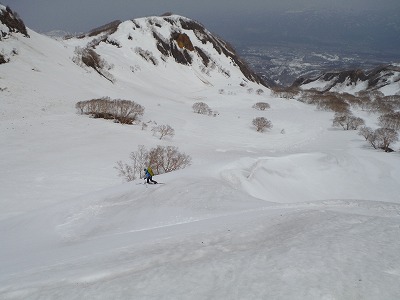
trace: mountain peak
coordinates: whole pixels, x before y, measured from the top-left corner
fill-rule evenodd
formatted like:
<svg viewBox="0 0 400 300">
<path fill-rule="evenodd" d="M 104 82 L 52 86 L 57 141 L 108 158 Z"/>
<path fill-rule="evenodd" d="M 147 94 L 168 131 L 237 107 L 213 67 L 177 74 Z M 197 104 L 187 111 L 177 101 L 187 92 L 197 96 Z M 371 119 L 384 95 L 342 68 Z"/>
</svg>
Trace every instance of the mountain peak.
<svg viewBox="0 0 400 300">
<path fill-rule="evenodd" d="M 172 59 L 177 63 L 193 68 L 207 75 L 216 70 L 220 73 L 229 78 L 231 74 L 240 72 L 240 76 L 245 80 L 268 86 L 239 56 L 230 44 L 210 32 L 200 23 L 185 17 L 169 13 L 162 16 L 145 17 L 123 22 L 118 20 L 99 27 L 77 37 L 85 42 L 87 46 L 101 55 L 102 45 L 109 44 L 119 48 L 123 48 L 126 53 L 132 51 L 137 55 L 154 65 L 167 62 Z M 131 53 L 125 55 L 131 56 Z"/>
</svg>

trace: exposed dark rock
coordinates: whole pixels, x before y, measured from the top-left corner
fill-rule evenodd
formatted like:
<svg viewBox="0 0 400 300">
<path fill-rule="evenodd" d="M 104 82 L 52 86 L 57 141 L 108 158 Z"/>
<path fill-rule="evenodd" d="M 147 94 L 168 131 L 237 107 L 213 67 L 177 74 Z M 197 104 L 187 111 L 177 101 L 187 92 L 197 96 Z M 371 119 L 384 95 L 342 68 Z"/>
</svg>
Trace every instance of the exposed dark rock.
<svg viewBox="0 0 400 300">
<path fill-rule="evenodd" d="M 0 53 L 0 64 L 8 63 L 7 62 L 7 61 L 4 56 Z"/>
<path fill-rule="evenodd" d="M 184 33 L 178 33 L 176 32 L 171 35 L 172 39 L 173 39 L 177 42 L 178 46 L 182 49 L 182 48 L 186 49 L 190 51 L 194 51 L 194 47 L 188 35 Z"/>
<path fill-rule="evenodd" d="M 204 65 L 207 67 L 209 65 L 210 59 L 207 54 L 205 54 L 203 50 L 200 48 L 196 46 L 195 49 L 197 53 L 198 53 L 202 60 Z"/>
<path fill-rule="evenodd" d="M 78 36 L 78 38 L 83 38 L 87 36 L 91 37 L 96 36 L 102 34 L 107 34 L 109 35 L 115 32 L 118 28 L 118 27 L 121 23 L 121 21 L 119 20 L 115 20 L 115 21 L 108 23 L 104 25 L 91 30 L 88 33 Z"/>
<path fill-rule="evenodd" d="M 6 10 L 0 10 L 0 22 L 7 26 L 10 32 L 20 33 L 29 38 L 29 34 L 28 36 L 26 25 L 25 27 L 23 20 L 19 18 L 18 14 L 14 12 L 7 5 Z M 0 37 L 0 41 L 5 36 L 4 32 L 3 31 Z"/>
</svg>

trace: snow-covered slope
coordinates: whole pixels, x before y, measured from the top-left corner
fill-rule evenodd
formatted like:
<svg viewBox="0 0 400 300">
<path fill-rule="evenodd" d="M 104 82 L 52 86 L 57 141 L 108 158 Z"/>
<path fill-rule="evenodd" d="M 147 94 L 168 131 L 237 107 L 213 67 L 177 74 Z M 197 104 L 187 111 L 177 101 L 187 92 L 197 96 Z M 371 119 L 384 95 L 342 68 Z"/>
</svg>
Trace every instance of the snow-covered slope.
<svg viewBox="0 0 400 300">
<path fill-rule="evenodd" d="M 28 36 L 14 31 L 0 42 L 1 51 L 8 62 L 0 64 L 0 299 L 354 299 L 396 299 L 400 293 L 399 280 L 400 181 L 399 154 L 372 150 L 357 133 L 331 129 L 332 113 L 316 111 L 314 107 L 297 101 L 273 98 L 268 89 L 241 71 L 239 61 L 217 47 L 222 41 L 205 36 L 203 44 L 200 29 L 187 29 L 188 18 L 169 16 L 114 23 L 88 35 L 59 42 L 27 29 Z M 192 165 L 185 169 L 156 176 L 159 185 L 145 185 L 139 180 L 123 184 L 114 168 L 118 160 L 126 161 L 137 146 L 174 145 L 192 157 Z M 75 102 L 104 96 L 132 100 L 146 107 L 142 122 L 150 125 L 148 129 L 75 114 Z M 79 63 L 79 50 L 89 45 L 109 66 L 96 71 Z M 151 125 L 169 123 L 175 130 L 175 137 L 160 140 L 151 133 Z M 192 104 L 202 100 L 219 113 L 214 117 L 192 113 Z M 272 121 L 273 129 L 260 134 L 252 126 L 253 117 L 263 116 Z M 253 103 L 269 102 L 271 108 L 265 111 L 252 109 Z M 190 51 L 188 40 L 210 58 L 208 66 L 200 51 Z M 186 51 L 193 61 L 189 64 L 176 58 Z M 365 114 L 366 123 L 375 124 L 377 116 Z M 163 54 L 157 46 L 160 40 L 165 47 Z"/>
<path fill-rule="evenodd" d="M 362 91 L 372 91 L 377 90 L 382 92 L 386 95 L 400 94 L 400 65 L 394 64 L 392 65 L 385 65 L 365 72 L 361 70 L 352 70 L 331 72 L 325 73 L 314 78 L 308 79 L 301 78 L 295 81 L 294 86 L 298 86 L 304 89 L 316 89 L 323 92 L 330 91 L 334 91 L 354 93 Z"/>
</svg>

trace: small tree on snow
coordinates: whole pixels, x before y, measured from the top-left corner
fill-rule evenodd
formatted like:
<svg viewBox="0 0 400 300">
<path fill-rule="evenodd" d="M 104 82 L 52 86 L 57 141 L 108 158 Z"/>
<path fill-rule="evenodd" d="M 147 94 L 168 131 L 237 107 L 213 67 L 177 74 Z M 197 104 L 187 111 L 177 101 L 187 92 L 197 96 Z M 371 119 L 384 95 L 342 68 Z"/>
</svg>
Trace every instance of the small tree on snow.
<svg viewBox="0 0 400 300">
<path fill-rule="evenodd" d="M 379 119 L 379 125 L 384 128 L 389 128 L 395 130 L 400 130 L 400 112 L 391 112 L 393 113 L 388 113 L 380 116 Z"/>
<path fill-rule="evenodd" d="M 369 136 L 372 136 L 374 132 L 370 127 L 368 127 L 364 126 L 360 128 L 358 134 L 364 137 L 366 141 L 371 137 Z"/>
<path fill-rule="evenodd" d="M 333 126 L 337 127 L 341 127 L 345 130 L 357 130 L 359 126 L 361 126 L 365 124 L 364 120 L 360 118 L 353 116 L 352 113 L 347 111 L 348 112 L 340 113 L 336 112 L 333 121 Z"/>
<path fill-rule="evenodd" d="M 264 102 L 257 102 L 257 103 L 253 105 L 253 108 L 258 110 L 262 110 L 262 111 L 270 108 L 270 105 L 268 103 Z"/>
<path fill-rule="evenodd" d="M 399 139 L 398 134 L 395 130 L 387 128 L 379 128 L 373 131 L 373 130 L 367 127 L 368 128 L 362 128 L 359 133 L 359 134 L 364 136 L 374 149 L 382 149 L 386 152 L 391 152 L 390 145 L 393 143 L 397 142 Z"/>
<path fill-rule="evenodd" d="M 192 108 L 194 112 L 199 114 L 210 115 L 212 114 L 212 110 L 211 109 L 206 103 L 202 102 L 197 102 L 193 104 Z"/>
<path fill-rule="evenodd" d="M 161 136 L 159 137 L 160 141 L 163 137 L 168 136 L 173 137 L 175 133 L 175 130 L 169 125 L 159 125 L 152 128 L 153 135 L 159 134 L 157 135 Z"/>
<path fill-rule="evenodd" d="M 273 127 L 271 121 L 268 120 L 264 117 L 258 117 L 253 119 L 252 124 L 257 128 L 255 129 L 259 132 L 263 132 L 267 129 L 271 129 Z"/>
<path fill-rule="evenodd" d="M 390 144 L 394 143 L 398 141 L 398 134 L 395 130 L 387 128 L 377 128 L 374 133 L 375 145 L 382 149 L 386 152 L 390 152 L 394 150 L 390 149 Z"/>
</svg>

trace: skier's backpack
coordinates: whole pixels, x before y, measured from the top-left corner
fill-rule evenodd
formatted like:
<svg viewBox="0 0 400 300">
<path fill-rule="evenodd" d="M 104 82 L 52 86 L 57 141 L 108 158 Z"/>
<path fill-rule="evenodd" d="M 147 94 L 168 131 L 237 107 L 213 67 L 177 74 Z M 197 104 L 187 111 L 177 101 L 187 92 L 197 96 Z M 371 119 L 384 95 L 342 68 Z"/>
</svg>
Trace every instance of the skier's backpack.
<svg viewBox="0 0 400 300">
<path fill-rule="evenodd" d="M 147 171 L 148 171 L 151 176 L 154 176 L 154 174 L 151 168 L 152 167 L 148 167 Z"/>
</svg>

